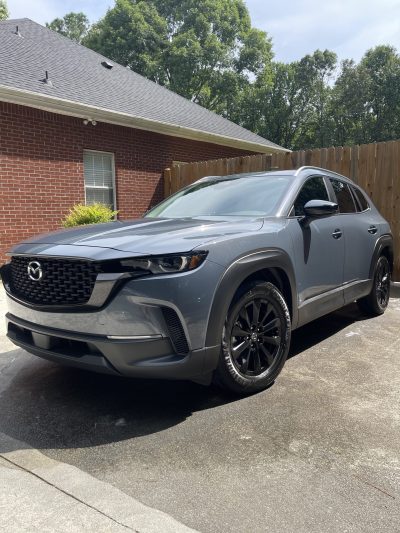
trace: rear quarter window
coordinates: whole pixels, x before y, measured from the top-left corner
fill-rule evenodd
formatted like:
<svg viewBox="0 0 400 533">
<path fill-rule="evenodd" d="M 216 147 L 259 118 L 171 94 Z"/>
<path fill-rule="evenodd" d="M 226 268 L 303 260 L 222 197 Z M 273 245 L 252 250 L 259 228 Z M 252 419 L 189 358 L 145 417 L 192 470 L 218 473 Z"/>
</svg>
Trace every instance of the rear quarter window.
<svg viewBox="0 0 400 533">
<path fill-rule="evenodd" d="M 359 209 L 362 213 L 362 211 L 366 211 L 369 207 L 369 205 L 364 195 L 360 190 L 355 187 L 352 187 L 352 191 L 360 209 Z"/>
</svg>

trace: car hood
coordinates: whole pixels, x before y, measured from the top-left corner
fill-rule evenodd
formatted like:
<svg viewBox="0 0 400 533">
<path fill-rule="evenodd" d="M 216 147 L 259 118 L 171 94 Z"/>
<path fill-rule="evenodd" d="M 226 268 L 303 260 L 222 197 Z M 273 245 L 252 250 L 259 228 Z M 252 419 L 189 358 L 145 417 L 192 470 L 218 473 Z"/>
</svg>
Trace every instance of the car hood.
<svg viewBox="0 0 400 533">
<path fill-rule="evenodd" d="M 104 248 L 143 255 L 159 254 L 190 251 L 195 248 L 224 237 L 256 231 L 263 226 L 263 219 L 237 219 L 228 221 L 219 217 L 214 218 L 168 219 L 146 218 L 130 221 L 119 221 L 103 224 L 88 225 L 41 235 L 27 240 L 12 249 L 12 253 L 36 253 L 56 255 L 56 251 L 66 247 L 84 252 L 81 247 Z"/>
</svg>

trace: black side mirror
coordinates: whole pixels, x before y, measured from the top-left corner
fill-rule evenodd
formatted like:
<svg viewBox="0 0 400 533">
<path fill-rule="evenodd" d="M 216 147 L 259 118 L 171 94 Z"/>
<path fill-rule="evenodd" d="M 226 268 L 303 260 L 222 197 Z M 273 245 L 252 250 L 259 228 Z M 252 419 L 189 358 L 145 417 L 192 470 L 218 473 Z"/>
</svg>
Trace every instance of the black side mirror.
<svg viewBox="0 0 400 533">
<path fill-rule="evenodd" d="M 309 200 L 304 206 L 304 213 L 307 218 L 314 218 L 332 215 L 338 213 L 338 204 L 329 201 L 321 200 Z"/>
</svg>

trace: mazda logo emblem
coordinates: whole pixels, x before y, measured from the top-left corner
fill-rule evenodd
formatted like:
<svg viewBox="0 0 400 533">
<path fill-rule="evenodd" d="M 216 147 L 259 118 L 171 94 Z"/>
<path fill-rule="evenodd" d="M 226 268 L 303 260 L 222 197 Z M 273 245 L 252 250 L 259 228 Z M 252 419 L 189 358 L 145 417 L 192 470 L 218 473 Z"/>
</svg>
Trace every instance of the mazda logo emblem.
<svg viewBox="0 0 400 533">
<path fill-rule="evenodd" d="M 43 274 L 42 268 L 40 263 L 37 261 L 32 261 L 28 263 L 27 269 L 29 278 L 34 281 L 38 281 L 42 278 Z"/>
</svg>

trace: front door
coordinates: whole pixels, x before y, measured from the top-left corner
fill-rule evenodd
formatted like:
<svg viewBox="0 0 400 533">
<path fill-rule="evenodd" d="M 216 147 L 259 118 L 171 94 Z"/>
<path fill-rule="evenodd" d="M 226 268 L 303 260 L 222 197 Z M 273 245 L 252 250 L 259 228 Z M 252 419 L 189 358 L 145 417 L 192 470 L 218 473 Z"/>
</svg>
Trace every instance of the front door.
<svg viewBox="0 0 400 533">
<path fill-rule="evenodd" d="M 308 179 L 303 185 L 294 203 L 289 222 L 289 227 L 293 242 L 299 313 L 299 326 L 343 306 L 344 302 L 342 285 L 343 281 L 344 255 L 344 235 L 339 223 L 340 216 L 334 215 L 312 219 L 304 223 L 304 205 L 311 200 L 330 200 L 324 178 L 320 176 L 315 176 Z"/>
</svg>

